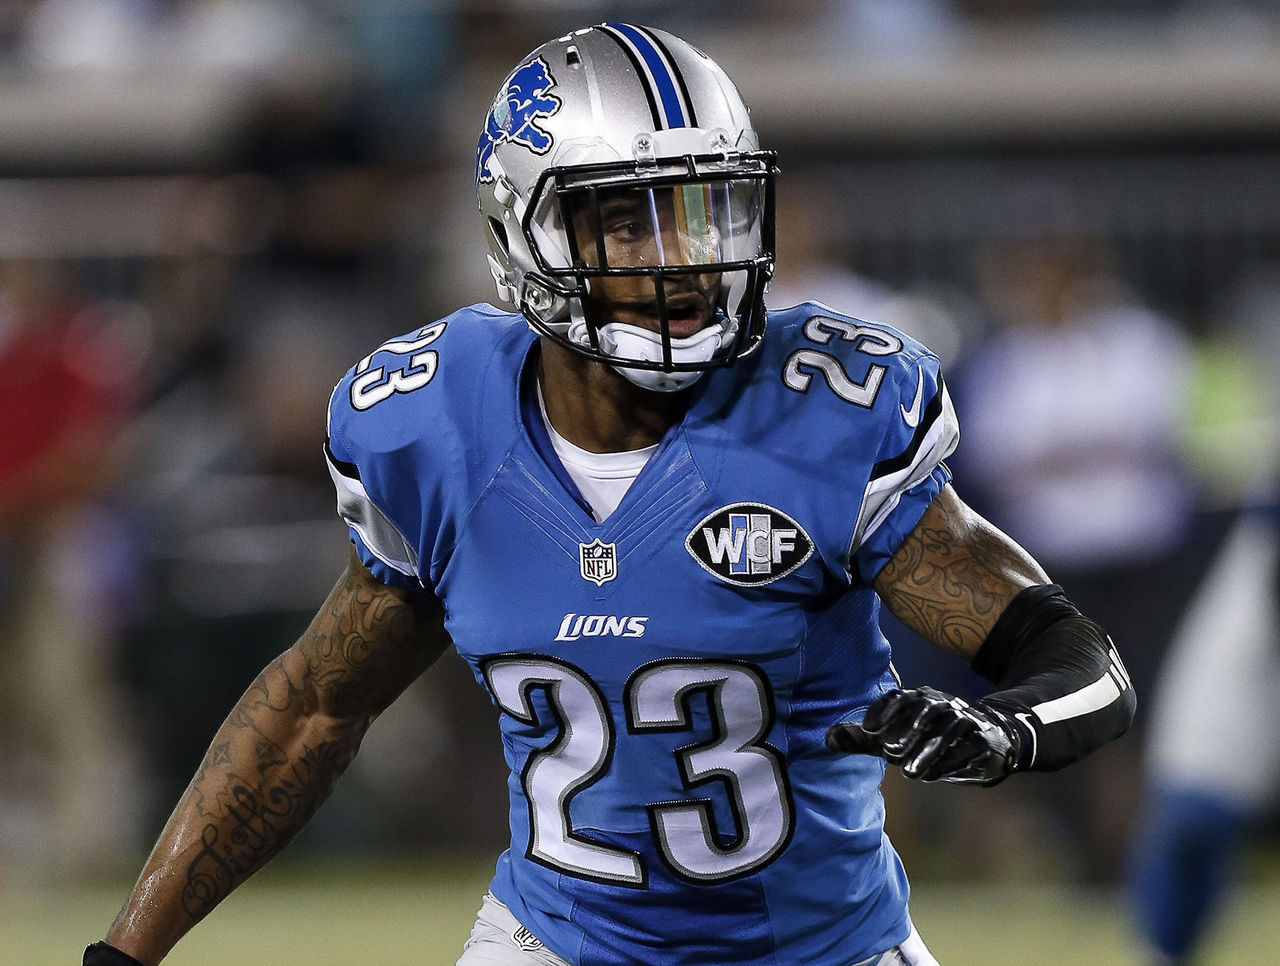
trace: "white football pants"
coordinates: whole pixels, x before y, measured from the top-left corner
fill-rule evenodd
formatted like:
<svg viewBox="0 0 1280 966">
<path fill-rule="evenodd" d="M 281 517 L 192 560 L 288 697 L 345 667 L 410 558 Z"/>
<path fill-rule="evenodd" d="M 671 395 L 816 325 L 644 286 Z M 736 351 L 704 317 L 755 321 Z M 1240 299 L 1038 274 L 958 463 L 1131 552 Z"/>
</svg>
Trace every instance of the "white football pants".
<svg viewBox="0 0 1280 966">
<path fill-rule="evenodd" d="M 506 906 L 487 893 L 457 966 L 571 966 L 567 962 L 547 950 L 531 932 L 519 923 Z M 899 946 L 849 966 L 939 966 L 928 950 L 913 925 L 909 937 Z"/>
</svg>

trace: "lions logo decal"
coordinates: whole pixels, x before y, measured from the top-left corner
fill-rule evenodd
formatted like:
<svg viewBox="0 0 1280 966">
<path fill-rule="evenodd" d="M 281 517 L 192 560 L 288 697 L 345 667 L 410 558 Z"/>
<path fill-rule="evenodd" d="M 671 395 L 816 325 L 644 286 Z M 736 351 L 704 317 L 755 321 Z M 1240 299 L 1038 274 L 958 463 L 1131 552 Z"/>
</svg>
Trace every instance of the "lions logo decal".
<svg viewBox="0 0 1280 966">
<path fill-rule="evenodd" d="M 494 150 L 502 142 L 513 142 L 521 145 L 538 155 L 545 155 L 551 148 L 555 139 L 538 125 L 537 120 L 555 115 L 563 105 L 560 98 L 547 92 L 557 84 L 543 58 L 539 58 L 518 68 L 507 81 L 505 91 L 498 95 L 488 115 L 477 148 L 477 182 L 490 184 L 496 176 L 489 166 Z"/>
</svg>

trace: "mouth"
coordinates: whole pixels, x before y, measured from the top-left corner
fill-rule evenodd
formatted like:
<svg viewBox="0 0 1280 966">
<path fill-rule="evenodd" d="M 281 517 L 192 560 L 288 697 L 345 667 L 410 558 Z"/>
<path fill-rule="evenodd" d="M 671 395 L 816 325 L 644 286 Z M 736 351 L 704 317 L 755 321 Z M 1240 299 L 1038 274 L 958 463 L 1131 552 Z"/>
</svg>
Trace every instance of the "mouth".
<svg viewBox="0 0 1280 966">
<path fill-rule="evenodd" d="M 686 338 L 702 330 L 714 319 L 714 308 L 706 297 L 698 293 L 681 293 L 668 296 L 665 301 L 667 323 L 670 337 L 675 339 Z M 609 307 L 611 317 L 616 321 L 641 327 L 654 332 L 661 331 L 660 310 L 656 299 L 643 303 L 615 303 Z"/>
</svg>

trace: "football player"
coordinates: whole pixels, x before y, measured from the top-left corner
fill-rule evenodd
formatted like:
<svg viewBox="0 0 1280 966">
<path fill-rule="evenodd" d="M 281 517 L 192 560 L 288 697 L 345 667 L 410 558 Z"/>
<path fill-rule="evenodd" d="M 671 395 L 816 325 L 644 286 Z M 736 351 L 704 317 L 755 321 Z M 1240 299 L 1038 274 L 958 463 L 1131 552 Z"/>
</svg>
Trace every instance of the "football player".
<svg viewBox="0 0 1280 966">
<path fill-rule="evenodd" d="M 1242 852 L 1261 828 L 1280 788 L 1280 720 L 1274 696 L 1280 691 L 1280 496 L 1275 489 L 1248 503 L 1215 556 L 1175 634 L 1155 688 L 1143 807 L 1136 823 L 1129 882 L 1138 927 L 1147 944 L 1153 966 L 1181 966 L 1208 949 L 1208 935 L 1238 873 Z"/>
<path fill-rule="evenodd" d="M 502 856 L 459 964 L 933 964 L 908 915 L 906 874 L 883 830 L 882 778 L 888 762 L 915 778 L 992 785 L 1016 771 L 1057 769 L 1124 732 L 1135 708 L 1132 686 L 1106 633 L 1076 609 L 1029 555 L 964 505 L 943 462 L 959 435 L 936 356 L 902 333 L 808 302 L 765 316 L 763 297 L 773 269 L 774 154 L 763 150 L 737 88 L 709 57 L 664 31 L 611 22 L 567 35 L 537 48 L 503 81 L 479 139 L 476 168 L 479 205 L 498 292 L 518 313 L 478 304 L 382 343 L 350 369 L 331 397 L 326 454 L 353 546 L 347 568 L 303 638 L 266 668 L 228 717 L 105 941 L 88 948 L 86 964 L 154 963 L 239 883 L 280 850 L 320 804 L 378 714 L 451 643 L 497 706 L 509 773 L 511 847 Z M 882 602 L 910 626 L 993 680 L 994 693 L 972 704 L 930 688 L 899 688 L 877 617 Z"/>
</svg>

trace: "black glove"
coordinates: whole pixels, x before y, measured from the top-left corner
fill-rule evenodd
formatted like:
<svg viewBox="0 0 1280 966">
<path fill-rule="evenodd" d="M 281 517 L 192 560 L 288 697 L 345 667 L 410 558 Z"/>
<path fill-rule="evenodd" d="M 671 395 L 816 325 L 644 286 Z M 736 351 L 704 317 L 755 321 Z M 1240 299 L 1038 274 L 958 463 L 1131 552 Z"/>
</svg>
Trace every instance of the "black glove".
<svg viewBox="0 0 1280 966">
<path fill-rule="evenodd" d="M 83 958 L 83 966 L 144 966 L 138 960 L 100 940 L 88 946 L 85 950 Z"/>
<path fill-rule="evenodd" d="M 974 705 L 930 687 L 890 691 L 872 704 L 861 722 L 842 722 L 831 727 L 826 734 L 826 745 L 834 751 L 875 755 L 901 766 L 906 776 L 922 780 L 995 785 L 1013 771 L 1020 744 L 1019 731 L 1004 713 L 978 702 Z"/>
</svg>

